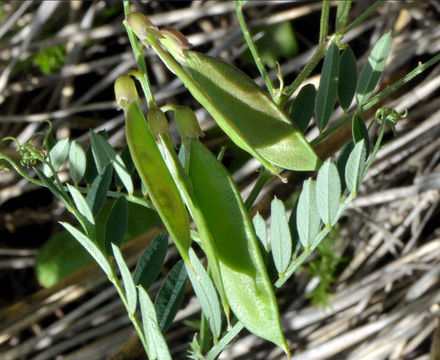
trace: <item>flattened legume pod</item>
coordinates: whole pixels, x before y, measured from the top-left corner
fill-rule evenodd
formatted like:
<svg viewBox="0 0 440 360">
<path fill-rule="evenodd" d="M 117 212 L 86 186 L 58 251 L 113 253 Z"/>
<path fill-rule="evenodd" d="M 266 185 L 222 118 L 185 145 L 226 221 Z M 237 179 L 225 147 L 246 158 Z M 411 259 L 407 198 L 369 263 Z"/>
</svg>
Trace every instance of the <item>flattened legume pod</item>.
<svg viewBox="0 0 440 360">
<path fill-rule="evenodd" d="M 137 25 L 136 34 L 147 44 L 151 45 L 165 63 L 182 81 L 192 94 L 196 100 L 202 104 L 220 126 L 235 143 L 255 157 L 271 172 L 278 173 L 273 165 L 292 170 L 316 170 L 319 166 L 320 160 L 299 130 L 292 124 L 286 114 L 246 75 L 232 65 L 217 59 L 188 49 L 188 44 L 185 37 L 173 29 L 159 31 L 161 36 L 157 36 L 157 30 L 149 31 L 150 24 L 145 24 L 144 30 Z M 172 56 L 172 59 L 157 42 L 156 37 Z M 186 72 L 179 68 L 178 63 L 185 68 Z M 126 20 L 131 24 L 130 17 Z M 135 13 L 129 15 L 137 17 Z M 172 62 L 173 58 L 178 64 Z"/>
<path fill-rule="evenodd" d="M 217 258 L 225 292 L 230 306 L 233 312 L 249 331 L 280 346 L 287 354 L 289 351 L 281 328 L 278 308 L 272 285 L 267 274 L 254 230 L 236 185 L 228 172 L 212 153 L 201 143 L 196 139 L 192 139 L 189 169 L 189 174 L 195 197 L 204 216 L 213 240 L 213 248 Z"/>
<path fill-rule="evenodd" d="M 229 306 L 219 268 L 217 256 L 214 250 L 212 236 L 210 233 L 206 220 L 194 194 L 191 182 L 188 176 L 178 158 L 175 152 L 171 141 L 166 133 L 161 133 L 159 138 L 163 147 L 165 159 L 171 171 L 173 177 L 176 183 L 195 223 L 198 231 L 202 248 L 206 255 L 211 273 L 218 292 L 229 324 Z M 188 137 L 185 141 L 192 141 Z"/>
<path fill-rule="evenodd" d="M 134 164 L 160 217 L 174 241 L 184 261 L 190 265 L 188 252 L 191 242 L 188 214 L 176 185 L 163 159 L 158 147 L 141 110 L 135 96 L 122 94 L 117 93 L 124 90 L 118 87 L 118 82 L 116 82 L 115 87 L 118 103 L 125 110 L 126 124 L 126 133 L 127 141 Z M 126 87 L 134 90 L 125 76 L 122 81 Z"/>
</svg>

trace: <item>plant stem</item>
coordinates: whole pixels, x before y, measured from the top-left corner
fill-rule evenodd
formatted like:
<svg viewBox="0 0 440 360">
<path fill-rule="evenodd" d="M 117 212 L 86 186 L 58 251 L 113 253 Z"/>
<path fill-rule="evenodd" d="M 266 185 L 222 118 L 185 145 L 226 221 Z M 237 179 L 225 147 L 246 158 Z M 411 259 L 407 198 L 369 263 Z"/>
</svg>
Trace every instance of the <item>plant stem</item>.
<svg viewBox="0 0 440 360">
<path fill-rule="evenodd" d="M 261 75 L 265 82 L 267 88 L 273 100 L 277 103 L 277 98 L 274 91 L 274 86 L 269 76 L 263 63 L 262 62 L 252 38 L 244 18 L 242 9 L 243 5 L 238 0 L 234 0 L 234 2 L 236 13 L 243 35 L 251 53 Z"/>
<path fill-rule="evenodd" d="M 284 105 L 296 90 L 310 74 L 318 64 L 319 62 L 324 56 L 330 44 L 328 43 L 324 43 L 317 48 L 312 58 L 296 78 L 293 83 L 284 89 L 283 94 L 279 102 L 280 107 L 283 107 Z"/>
<path fill-rule="evenodd" d="M 44 187 L 46 187 L 45 186 L 42 181 L 35 179 L 31 177 L 27 174 L 16 164 L 14 160 L 8 156 L 2 153 L 0 153 L 0 160 L 4 160 L 10 164 L 18 174 L 24 178 L 28 181 L 39 186 Z"/>
<path fill-rule="evenodd" d="M 350 24 L 337 32 L 335 34 L 329 41 L 321 43 L 321 35 L 325 33 L 323 27 L 323 17 L 321 17 L 320 43 L 312 58 L 299 74 L 292 84 L 286 87 L 278 104 L 282 107 L 302 83 L 310 74 L 324 56 L 330 45 L 342 36 L 357 26 L 361 23 L 383 4 L 385 0 L 377 0 L 374 4 Z M 326 4 L 326 0 L 324 0 L 323 7 L 323 16 L 325 15 L 324 10 L 324 5 Z M 327 27 L 328 25 L 328 19 L 327 21 Z"/>
<path fill-rule="evenodd" d="M 310 142 L 311 146 L 313 147 L 315 146 L 330 135 L 336 131 L 346 123 L 352 119 L 353 115 L 354 114 L 347 114 L 320 134 L 314 139 Z"/>
<path fill-rule="evenodd" d="M 380 147 L 385 131 L 386 127 L 386 123 L 385 123 L 381 125 L 381 128 L 377 139 L 373 150 L 369 158 L 369 159 L 364 168 L 362 179 L 364 178 L 366 173 L 371 166 Z"/>
<path fill-rule="evenodd" d="M 261 169 L 256 182 L 245 202 L 245 208 L 249 211 L 262 189 L 267 182 L 268 180 L 272 178 L 272 175 L 263 168 L 261 168 Z"/>
<path fill-rule="evenodd" d="M 328 34 L 329 16 L 330 4 L 329 0 L 323 0 L 321 13 L 320 24 L 319 45 L 319 46 L 323 45 Z"/>
<path fill-rule="evenodd" d="M 127 24 L 124 19 L 124 25 L 129 38 L 133 53 L 139 70 L 143 75 L 138 79 L 140 82 L 148 104 L 152 103 L 156 104 L 152 91 L 145 60 L 143 50 L 131 28 Z M 130 5 L 129 0 L 123 0 L 124 9 L 124 13 L 126 17 L 130 12 Z"/>
<path fill-rule="evenodd" d="M 438 54 L 432 58 L 424 64 L 420 63 L 416 68 L 406 75 L 387 88 L 383 90 L 377 94 L 365 104 L 362 106 L 362 110 L 366 110 L 369 109 L 385 98 L 418 75 L 427 69 L 440 61 L 440 54 Z"/>
<path fill-rule="evenodd" d="M 351 23 L 347 26 L 343 28 L 336 32 L 336 34 L 341 34 L 343 35 L 347 33 L 358 26 L 359 25 L 374 12 L 386 1 L 384 0 L 377 0 L 374 4 L 358 17 Z"/>
<path fill-rule="evenodd" d="M 142 328 L 141 324 L 136 314 L 129 313 L 128 305 L 126 299 L 125 293 L 118 279 L 117 275 L 114 272 L 108 277 L 116 289 L 125 307 L 131 321 L 145 350 L 146 354 L 150 357 L 148 346 L 146 342 L 145 335 Z"/>
<path fill-rule="evenodd" d="M 215 360 L 217 357 L 223 350 L 238 334 L 244 327 L 243 323 L 237 322 L 232 328 L 216 345 L 212 347 L 210 351 L 206 354 L 205 359 L 208 360 Z"/>
</svg>

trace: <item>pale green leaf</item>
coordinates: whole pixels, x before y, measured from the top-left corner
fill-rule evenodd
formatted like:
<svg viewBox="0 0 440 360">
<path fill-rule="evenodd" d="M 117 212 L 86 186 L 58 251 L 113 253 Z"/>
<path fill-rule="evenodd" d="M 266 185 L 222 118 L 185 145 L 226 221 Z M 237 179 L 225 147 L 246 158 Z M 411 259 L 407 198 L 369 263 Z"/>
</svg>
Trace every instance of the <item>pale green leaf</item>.
<svg viewBox="0 0 440 360">
<path fill-rule="evenodd" d="M 81 215 L 85 217 L 90 224 L 95 224 L 95 220 L 89 205 L 79 190 L 73 186 L 69 184 L 67 184 L 68 189 L 71 194 L 76 207 L 78 211 Z"/>
<path fill-rule="evenodd" d="M 360 107 L 368 101 L 385 67 L 387 59 L 391 49 L 392 38 L 390 32 L 385 34 L 377 41 L 370 54 L 368 60 L 360 74 L 356 92 L 358 92 L 356 96 L 358 104 Z"/>
<path fill-rule="evenodd" d="M 71 143 L 69 152 L 70 174 L 75 184 L 78 184 L 82 179 L 85 173 L 86 169 L 86 156 L 85 152 L 79 143 L 75 140 Z"/>
<path fill-rule="evenodd" d="M 208 322 L 213 335 L 217 338 L 219 337 L 221 329 L 221 311 L 219 302 L 215 288 L 210 278 L 205 269 L 192 249 L 190 249 L 189 255 L 193 270 L 187 266 L 187 272 L 194 290 L 200 303 L 203 312 Z"/>
<path fill-rule="evenodd" d="M 102 166 L 106 166 L 111 163 L 117 174 L 119 178 L 126 188 L 129 194 L 133 194 L 134 188 L 133 183 L 131 177 L 131 173 L 127 169 L 122 159 L 111 146 L 106 139 L 98 134 L 91 132 L 93 154 L 94 154 L 96 163 L 100 174 L 103 170 Z"/>
<path fill-rule="evenodd" d="M 111 245 L 115 260 L 117 264 L 120 271 L 124 286 L 125 293 L 125 297 L 127 302 L 127 308 L 130 315 L 135 313 L 136 309 L 137 301 L 137 294 L 136 287 L 128 267 L 124 260 L 123 256 L 118 246 L 112 243 Z"/>
<path fill-rule="evenodd" d="M 284 204 L 280 200 L 275 197 L 271 203 L 271 232 L 270 241 L 272 254 L 275 266 L 279 274 L 282 274 L 287 268 L 290 262 L 292 254 L 292 243 L 287 216 L 286 216 Z"/>
<path fill-rule="evenodd" d="M 257 237 L 265 250 L 268 252 L 270 251 L 270 246 L 267 237 L 267 229 L 266 222 L 262 216 L 261 216 L 258 211 L 255 216 L 254 216 L 252 220 L 255 230 Z"/>
<path fill-rule="evenodd" d="M 337 218 L 336 216 L 339 208 L 341 193 L 341 186 L 338 171 L 336 166 L 331 160 L 327 160 L 320 169 L 317 176 L 316 185 L 316 197 L 319 214 L 323 223 L 328 226 L 333 226 Z"/>
<path fill-rule="evenodd" d="M 93 155 L 98 173 L 98 174 L 102 174 L 107 166 L 110 164 L 110 158 L 109 158 L 101 145 L 101 143 L 105 140 L 102 135 L 98 134 L 97 134 L 93 131 L 90 132 L 91 140 L 91 146 Z"/>
<path fill-rule="evenodd" d="M 305 248 L 309 247 L 317 236 L 319 229 L 321 223 L 316 203 L 316 186 L 315 182 L 309 179 L 304 182 L 302 190 L 299 197 L 297 209 L 297 225 L 299 237 L 302 244 Z"/>
<path fill-rule="evenodd" d="M 365 146 L 365 142 L 366 141 L 362 140 L 355 144 L 354 148 L 350 154 L 349 158 L 348 158 L 345 170 L 345 179 L 347 187 L 351 193 L 356 193 L 362 180 L 366 156 Z"/>
<path fill-rule="evenodd" d="M 107 275 L 110 275 L 112 272 L 111 266 L 107 259 L 95 243 L 84 234 L 80 231 L 68 223 L 64 222 L 59 223 L 74 237 L 75 237 L 96 261 Z"/>
<path fill-rule="evenodd" d="M 157 318 L 154 306 L 150 298 L 145 290 L 142 286 L 138 286 L 139 294 L 139 298 L 142 320 L 143 329 L 148 348 L 148 355 L 150 359 L 165 360 L 170 360 L 172 359 L 167 345 L 158 325 Z"/>
<path fill-rule="evenodd" d="M 49 155 L 49 160 L 53 167 L 55 171 L 58 171 L 59 169 L 64 163 L 68 157 L 70 144 L 69 143 L 69 139 L 65 138 L 57 142 L 55 146 L 50 150 Z M 53 175 L 51 169 L 45 164 L 43 171 L 45 175 L 49 177 Z"/>
</svg>

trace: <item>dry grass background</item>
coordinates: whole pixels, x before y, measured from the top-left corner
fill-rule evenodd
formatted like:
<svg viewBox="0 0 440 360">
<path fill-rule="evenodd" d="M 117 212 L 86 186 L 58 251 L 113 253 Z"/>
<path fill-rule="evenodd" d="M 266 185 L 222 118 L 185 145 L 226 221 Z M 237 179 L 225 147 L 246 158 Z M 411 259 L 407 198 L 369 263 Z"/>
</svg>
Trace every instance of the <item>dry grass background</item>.
<svg viewBox="0 0 440 360">
<path fill-rule="evenodd" d="M 336 255 L 348 259 L 329 289 L 328 306 L 313 306 L 307 296 L 321 281 L 301 270 L 282 292 L 283 325 L 295 360 L 342 359 L 378 360 L 383 359 L 439 359 L 440 247 L 439 197 L 440 181 L 440 68 L 437 64 L 380 105 L 409 111 L 409 116 L 397 124 L 397 137 L 381 151 L 362 188 L 340 225 Z M 2 1 L 0 8 L 3 16 L 0 22 L 0 134 L 16 136 L 23 142 L 42 128 L 41 119 L 53 120 L 56 136 L 74 138 L 87 145 L 87 129 L 108 129 L 111 144 L 119 149 L 124 143 L 123 117 L 115 108 L 112 85 L 116 77 L 135 66 L 122 24 L 122 8 L 119 0 L 95 1 L 32 1 Z M 65 210 L 45 192 L 22 180 L 13 172 L 2 172 L 0 179 L 0 359 L 129 359 L 140 358 L 128 319 L 118 297 L 95 266 L 85 267 L 50 289 L 40 289 L 32 272 L 36 251 L 49 236 L 58 230 L 57 221 L 66 216 Z M 380 35 L 389 29 L 393 31 L 392 52 L 380 86 L 386 86 L 440 51 L 440 4 L 435 0 L 421 1 L 389 1 L 373 16 L 346 36 L 361 63 Z M 153 23 L 176 27 L 186 34 L 195 47 L 243 66 L 238 57 L 243 49 L 231 1 L 133 1 L 133 8 L 150 15 Z M 251 26 L 290 20 L 297 34 L 301 51 L 296 57 L 281 62 L 287 79 L 297 73 L 311 56 L 318 36 L 320 4 L 308 1 L 249 1 L 246 14 Z M 151 53 L 147 53 L 155 93 L 160 101 L 191 104 L 197 107 L 181 85 Z M 193 330 L 182 323 L 193 317 L 200 311 L 197 301 L 188 293 L 183 307 L 166 336 L 174 358 L 184 358 Z M 282 359 L 282 353 L 245 332 L 222 354 L 221 359 Z M 44 76 L 32 62 L 36 54 L 57 45 L 66 45 L 66 58 L 59 68 Z M 266 215 L 273 195 L 287 200 L 298 185 L 293 176 L 287 187 L 275 181 L 269 184 L 257 201 L 259 210 Z M 246 197 L 256 176 L 257 162 L 249 161 L 234 174 Z M 153 229 L 125 247 L 125 253 L 133 265 L 140 251 L 159 229 Z M 339 137 L 319 148 L 322 154 L 333 155 L 349 135 L 349 129 L 343 129 Z M 198 110 L 205 132 L 214 124 L 203 111 Z M 355 1 L 352 14 L 360 13 L 370 2 Z M 217 146 L 226 140 L 223 135 L 211 136 L 206 141 Z M 14 146 L 0 142 L 0 150 L 14 157 Z M 171 250 L 167 266 L 175 260 L 176 253 Z M 244 70 L 256 77 L 255 69 L 248 67 Z"/>
</svg>

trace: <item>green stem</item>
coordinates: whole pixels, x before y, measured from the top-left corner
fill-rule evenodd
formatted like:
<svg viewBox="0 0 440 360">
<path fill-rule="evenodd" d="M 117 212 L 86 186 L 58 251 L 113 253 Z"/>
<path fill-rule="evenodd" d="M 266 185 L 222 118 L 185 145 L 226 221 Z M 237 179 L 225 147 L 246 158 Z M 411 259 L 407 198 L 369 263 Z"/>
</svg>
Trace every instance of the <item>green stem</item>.
<svg viewBox="0 0 440 360">
<path fill-rule="evenodd" d="M 324 20 L 326 0 L 324 0 L 323 7 L 323 13 L 321 18 L 320 41 L 319 45 L 310 61 L 303 69 L 291 85 L 286 87 L 278 104 L 282 107 L 302 83 L 310 74 L 325 55 L 328 48 L 333 42 L 337 41 L 340 37 L 359 25 L 361 23 L 382 5 L 385 0 L 378 0 L 369 8 L 355 20 L 352 23 L 335 33 L 329 41 L 321 43 L 321 37 L 325 32 L 325 24 Z M 328 26 L 328 19 L 327 24 Z"/>
<path fill-rule="evenodd" d="M 366 110 L 369 109 L 398 89 L 404 85 L 418 75 L 427 69 L 440 61 L 440 54 L 438 54 L 424 64 L 420 63 L 416 68 L 406 75 L 387 88 L 383 90 L 377 94 L 365 104 L 362 106 L 362 110 Z"/>
<path fill-rule="evenodd" d="M 206 354 L 205 359 L 208 360 L 213 360 L 217 359 L 218 356 L 223 350 L 238 334 L 244 327 L 243 323 L 237 322 L 232 328 L 216 345 L 212 347 L 210 351 Z"/>
<path fill-rule="evenodd" d="M 148 104 L 151 102 L 156 103 L 152 91 L 145 60 L 143 51 L 143 47 L 139 45 L 139 43 L 134 33 L 131 28 L 127 24 L 125 20 L 123 21 L 132 49 L 139 70 L 142 74 L 142 76 L 138 78 L 140 82 Z M 130 12 L 130 5 L 129 0 L 123 0 L 125 18 Z"/>
<path fill-rule="evenodd" d="M 325 40 L 328 35 L 329 16 L 330 6 L 330 1 L 328 0 L 323 0 L 322 7 L 320 22 L 319 47 L 320 46 L 324 45 Z"/>
<path fill-rule="evenodd" d="M 28 181 L 32 183 L 43 187 L 45 186 L 42 181 L 33 178 L 28 175 L 16 164 L 14 160 L 8 156 L 2 153 L 0 153 L 0 160 L 4 160 L 10 164 L 18 174 L 24 178 Z"/>
<path fill-rule="evenodd" d="M 251 53 L 261 75 L 265 82 L 267 88 L 273 100 L 277 102 L 277 97 L 276 97 L 273 84 L 269 76 L 257 50 L 250 33 L 244 18 L 242 9 L 243 5 L 238 0 L 234 0 L 234 2 L 236 13 L 243 35 Z"/>
<path fill-rule="evenodd" d="M 353 118 L 353 114 L 347 114 L 321 133 L 314 139 L 310 142 L 311 146 L 313 147 L 315 146 L 326 138 L 330 135 L 335 132 L 341 127 Z"/>
<path fill-rule="evenodd" d="M 249 211 L 262 189 L 267 182 L 268 180 L 272 178 L 272 175 L 263 168 L 261 168 L 261 169 L 256 182 L 245 202 L 245 208 Z"/>
<path fill-rule="evenodd" d="M 386 128 L 386 123 L 385 123 L 381 125 L 381 128 L 377 139 L 373 150 L 369 158 L 369 159 L 364 168 L 362 179 L 362 181 L 366 173 L 371 166 L 380 147 Z"/>
<path fill-rule="evenodd" d="M 386 0 L 377 0 L 374 4 L 358 17 L 351 23 L 347 26 L 343 28 L 336 32 L 336 34 L 341 34 L 343 35 L 347 33 L 358 26 L 359 25 L 367 18 L 379 8 L 385 1 Z"/>
<path fill-rule="evenodd" d="M 116 289 L 125 307 L 131 321 L 145 350 L 146 354 L 150 357 L 148 346 L 146 342 L 145 335 L 139 319 L 136 314 L 130 314 L 125 293 L 118 279 L 116 274 L 114 272 L 108 277 Z"/>
<path fill-rule="evenodd" d="M 324 43 L 317 48 L 312 58 L 296 78 L 293 83 L 284 89 L 282 96 L 279 102 L 280 107 L 283 107 L 284 105 L 289 99 L 296 90 L 311 73 L 325 55 L 327 50 L 331 43 Z"/>
</svg>

